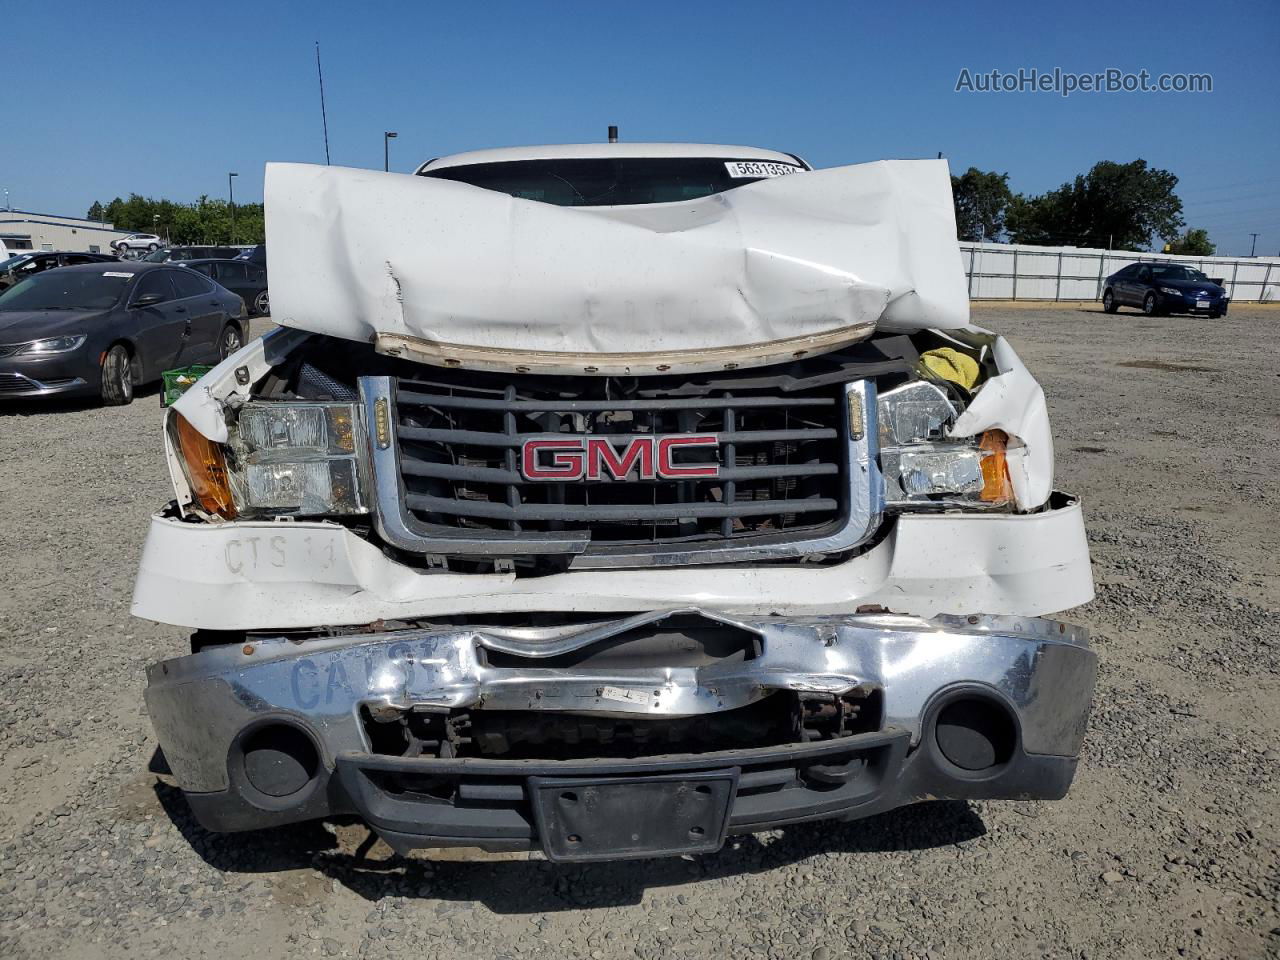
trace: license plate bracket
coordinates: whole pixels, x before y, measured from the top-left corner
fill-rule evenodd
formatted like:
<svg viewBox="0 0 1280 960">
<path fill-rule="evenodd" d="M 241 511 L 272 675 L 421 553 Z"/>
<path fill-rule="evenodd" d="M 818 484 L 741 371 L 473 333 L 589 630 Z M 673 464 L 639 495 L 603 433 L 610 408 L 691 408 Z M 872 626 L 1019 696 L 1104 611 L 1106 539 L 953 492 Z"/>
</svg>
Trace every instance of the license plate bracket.
<svg viewBox="0 0 1280 960">
<path fill-rule="evenodd" d="M 738 767 L 663 775 L 641 775 L 594 778 L 529 777 L 528 789 L 539 837 L 546 856 L 553 861 L 587 861 L 652 857 L 714 852 L 723 845 L 738 777 Z"/>
</svg>

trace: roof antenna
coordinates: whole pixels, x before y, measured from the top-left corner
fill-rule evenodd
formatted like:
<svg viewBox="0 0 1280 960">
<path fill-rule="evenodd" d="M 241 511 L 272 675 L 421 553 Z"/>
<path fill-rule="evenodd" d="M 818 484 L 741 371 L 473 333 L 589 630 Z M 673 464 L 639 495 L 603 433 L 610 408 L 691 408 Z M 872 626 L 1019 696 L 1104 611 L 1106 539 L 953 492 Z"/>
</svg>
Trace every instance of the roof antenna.
<svg viewBox="0 0 1280 960">
<path fill-rule="evenodd" d="M 618 142 L 618 126 L 614 125 L 608 125 L 608 143 L 614 143 Z"/>
</svg>

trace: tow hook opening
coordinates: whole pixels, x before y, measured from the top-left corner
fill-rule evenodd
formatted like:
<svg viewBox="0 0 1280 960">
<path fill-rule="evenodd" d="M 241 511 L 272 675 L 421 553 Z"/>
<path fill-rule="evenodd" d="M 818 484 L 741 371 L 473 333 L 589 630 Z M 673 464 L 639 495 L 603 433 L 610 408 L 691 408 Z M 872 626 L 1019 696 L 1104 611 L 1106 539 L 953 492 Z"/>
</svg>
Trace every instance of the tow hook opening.
<svg viewBox="0 0 1280 960">
<path fill-rule="evenodd" d="M 965 771 L 975 774 L 992 771 L 1007 764 L 1013 756 L 1018 737 L 1016 722 L 1007 706 L 989 697 L 972 694 L 966 694 L 949 700 L 938 712 L 934 727 L 934 737 L 939 751 L 947 761 Z"/>
<path fill-rule="evenodd" d="M 316 781 L 321 766 L 319 754 L 310 736 L 296 726 L 281 722 L 273 722 L 253 728 L 244 735 L 240 745 L 242 771 L 247 784 L 258 792 L 275 801 L 295 797 Z"/>
</svg>

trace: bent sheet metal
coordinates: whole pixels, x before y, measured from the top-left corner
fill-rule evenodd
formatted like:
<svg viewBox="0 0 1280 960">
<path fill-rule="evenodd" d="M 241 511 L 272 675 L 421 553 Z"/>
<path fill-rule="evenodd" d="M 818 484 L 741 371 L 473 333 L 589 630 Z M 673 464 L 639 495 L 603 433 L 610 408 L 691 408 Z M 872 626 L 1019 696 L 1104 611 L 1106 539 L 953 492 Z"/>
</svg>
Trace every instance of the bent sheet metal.
<svg viewBox="0 0 1280 960">
<path fill-rule="evenodd" d="M 271 248 L 272 310 L 282 325 L 368 342 L 393 355 L 470 368 L 600 373 L 719 369 L 761 364 L 833 349 L 881 330 L 953 329 L 968 323 L 968 305 L 945 160 L 872 162 L 765 180 L 696 200 L 639 207 L 559 207 L 451 181 L 352 169 L 298 164 L 268 164 L 266 180 L 267 240 Z"/>
</svg>

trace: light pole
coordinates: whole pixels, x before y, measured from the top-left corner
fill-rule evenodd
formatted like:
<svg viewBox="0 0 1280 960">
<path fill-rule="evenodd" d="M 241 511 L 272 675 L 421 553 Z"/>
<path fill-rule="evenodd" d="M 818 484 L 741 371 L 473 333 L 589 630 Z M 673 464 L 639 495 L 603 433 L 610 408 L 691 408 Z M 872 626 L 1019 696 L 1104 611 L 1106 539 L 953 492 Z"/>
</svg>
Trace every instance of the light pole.
<svg viewBox="0 0 1280 960">
<path fill-rule="evenodd" d="M 389 172 L 389 140 L 398 137 L 397 132 L 386 131 L 384 134 L 384 172 Z"/>
<path fill-rule="evenodd" d="M 1254 257 L 1256 252 L 1256 240 L 1259 233 L 1251 233 L 1250 235 L 1252 239 L 1250 258 Z"/>
<path fill-rule="evenodd" d="M 229 171 L 228 175 L 229 195 L 230 217 L 230 230 L 231 244 L 234 245 L 235 241 L 235 212 L 233 186 L 233 178 L 237 177 L 238 173 Z"/>
<path fill-rule="evenodd" d="M 153 233 L 159 238 L 158 226 L 160 218 L 158 214 L 153 214 Z"/>
</svg>

